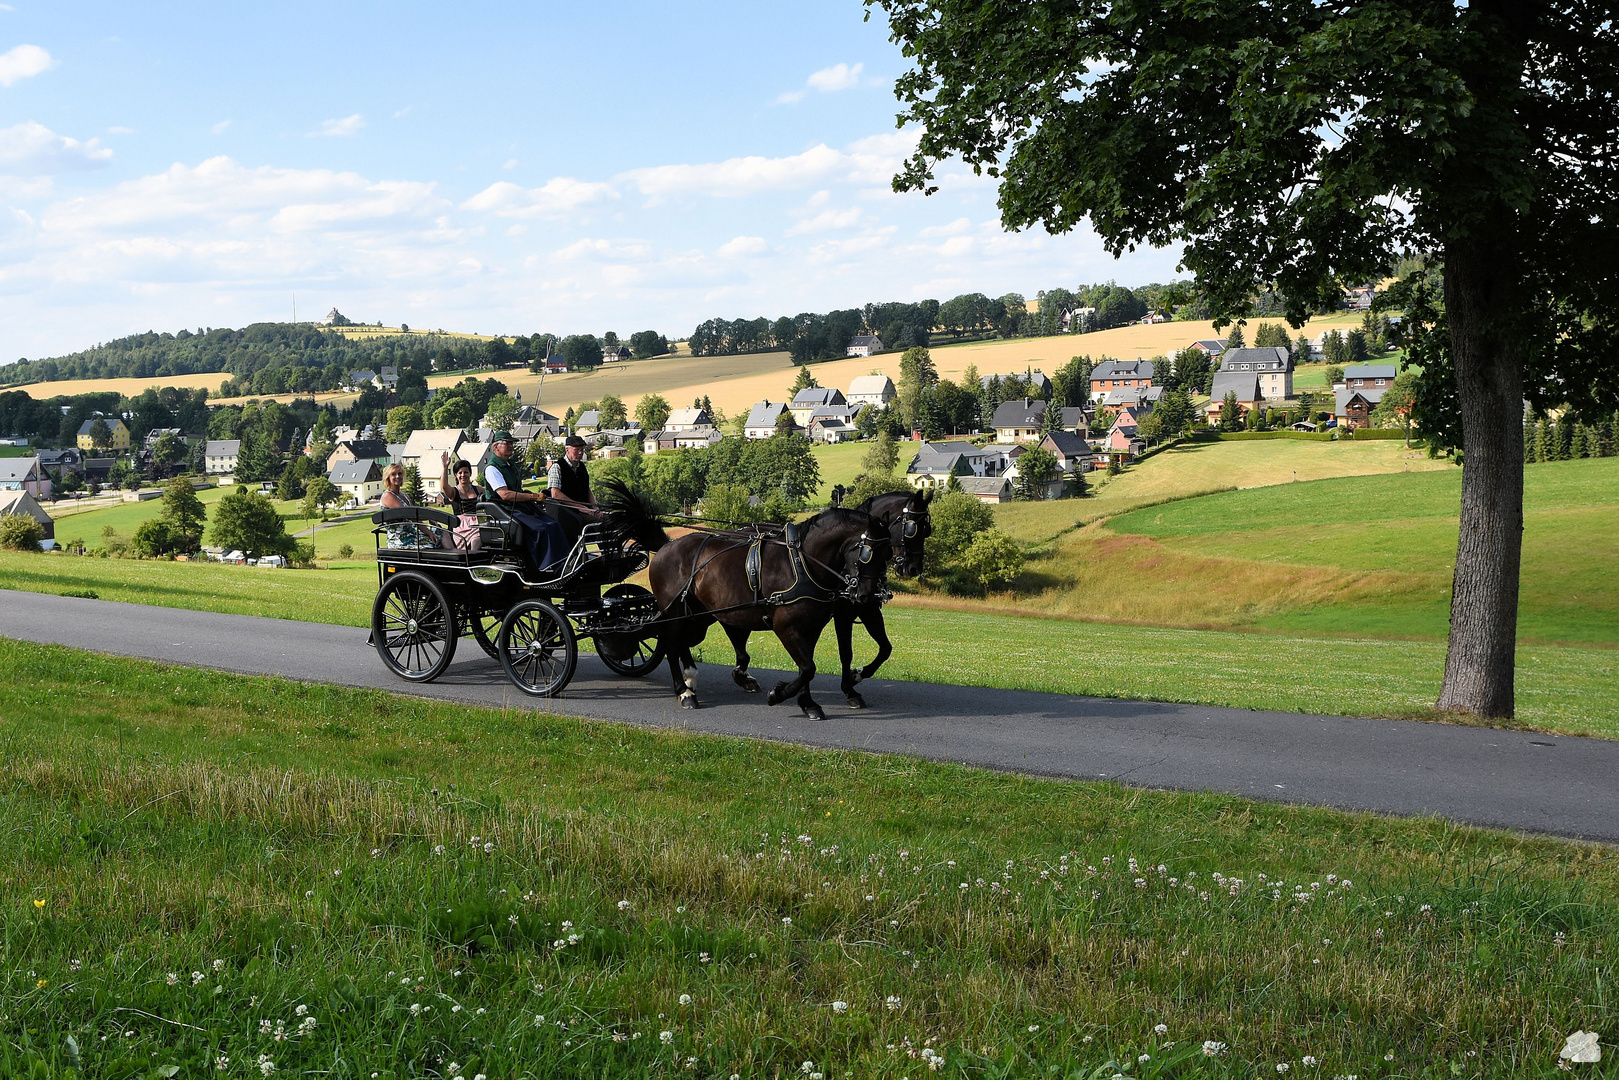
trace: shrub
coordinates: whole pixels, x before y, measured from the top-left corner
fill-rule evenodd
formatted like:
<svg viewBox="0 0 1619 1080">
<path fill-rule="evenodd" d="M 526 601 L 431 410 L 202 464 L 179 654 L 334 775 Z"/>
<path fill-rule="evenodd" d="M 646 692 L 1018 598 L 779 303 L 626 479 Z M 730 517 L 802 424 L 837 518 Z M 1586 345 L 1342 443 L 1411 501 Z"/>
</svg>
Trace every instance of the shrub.
<svg viewBox="0 0 1619 1080">
<path fill-rule="evenodd" d="M 934 532 L 925 545 L 925 556 L 931 570 L 936 572 L 946 563 L 956 558 L 964 552 L 976 536 L 992 528 L 994 524 L 993 512 L 988 505 L 963 492 L 947 490 L 933 501 L 930 507 L 930 517 Z"/>
<path fill-rule="evenodd" d="M 302 540 L 296 542 L 292 550 L 287 556 L 289 566 L 307 569 L 315 567 L 315 547 L 312 540 Z"/>
<path fill-rule="evenodd" d="M 30 515 L 18 514 L 0 514 L 0 549 L 37 552 L 41 550 L 41 544 L 44 538 L 44 527 Z"/>
<path fill-rule="evenodd" d="M 338 548 L 338 554 L 339 558 L 346 559 L 352 558 L 354 554 L 354 549 L 352 545 L 345 543 Z"/>
<path fill-rule="evenodd" d="M 975 579 L 979 585 L 986 589 L 1009 584 L 1023 569 L 1024 557 L 1020 548 L 1010 537 L 996 529 L 991 529 L 978 535 L 961 555 L 959 560 L 963 569 Z"/>
</svg>

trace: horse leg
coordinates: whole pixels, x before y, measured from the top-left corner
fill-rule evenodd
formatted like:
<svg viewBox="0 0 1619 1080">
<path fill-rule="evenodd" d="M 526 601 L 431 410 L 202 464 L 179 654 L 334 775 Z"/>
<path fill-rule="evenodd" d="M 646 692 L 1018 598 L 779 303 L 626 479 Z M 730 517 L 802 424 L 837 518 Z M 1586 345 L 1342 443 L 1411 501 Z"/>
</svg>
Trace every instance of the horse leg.
<svg viewBox="0 0 1619 1080">
<path fill-rule="evenodd" d="M 872 604 L 860 612 L 860 617 L 869 634 L 879 647 L 875 659 L 860 670 L 859 675 L 860 680 L 871 679 L 880 667 L 892 654 L 892 645 L 887 633 L 881 604 Z"/>
<path fill-rule="evenodd" d="M 864 676 L 852 668 L 852 633 L 855 616 L 855 607 L 840 601 L 834 608 L 834 626 L 838 645 L 841 671 L 841 688 L 850 707 L 858 709 L 867 707 L 863 697 L 854 689 Z"/>
<path fill-rule="evenodd" d="M 745 628 L 725 625 L 725 630 L 734 648 L 736 656 L 736 665 L 733 670 L 733 679 L 737 686 L 749 693 L 758 693 L 761 689 L 759 684 L 748 672 L 750 657 L 746 647 L 751 631 Z"/>
<path fill-rule="evenodd" d="M 770 694 L 767 703 L 773 705 L 797 693 L 797 703 L 804 714 L 814 720 L 826 720 L 824 710 L 813 700 L 809 688 L 816 671 L 814 656 L 815 643 L 824 624 L 824 619 L 811 635 L 805 629 L 790 622 L 777 628 L 778 637 L 796 665 L 797 673 L 795 680 L 779 684 Z"/>
</svg>

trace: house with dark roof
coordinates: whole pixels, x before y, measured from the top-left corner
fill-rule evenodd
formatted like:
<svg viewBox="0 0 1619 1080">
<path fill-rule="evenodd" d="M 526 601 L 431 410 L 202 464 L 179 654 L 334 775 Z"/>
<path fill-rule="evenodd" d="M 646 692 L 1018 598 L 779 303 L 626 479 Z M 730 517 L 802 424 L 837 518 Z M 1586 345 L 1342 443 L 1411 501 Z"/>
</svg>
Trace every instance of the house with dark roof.
<svg viewBox="0 0 1619 1080">
<path fill-rule="evenodd" d="M 1065 431 L 1078 433 L 1082 438 L 1088 433 L 1089 420 L 1086 411 L 1083 407 L 1066 407 L 1060 407 L 1059 427 Z"/>
<path fill-rule="evenodd" d="M 350 439 L 339 442 L 335 447 L 325 463 L 328 472 L 334 470 L 340 463 L 364 460 L 374 460 L 380 467 L 384 467 L 393 461 L 386 440 L 370 439 Z"/>
<path fill-rule="evenodd" d="M 1191 343 L 1190 348 L 1198 349 L 1213 358 L 1218 359 L 1229 345 L 1227 339 L 1201 339 Z"/>
<path fill-rule="evenodd" d="M 1093 367 L 1090 377 L 1090 395 L 1093 401 L 1099 400 L 1110 390 L 1125 388 L 1147 387 L 1153 385 L 1156 364 L 1152 361 L 1138 359 L 1131 361 L 1108 360 Z"/>
<path fill-rule="evenodd" d="M 131 433 L 122 419 L 115 416 L 97 416 L 82 423 L 76 434 L 76 444 L 79 449 L 85 451 L 95 449 L 91 435 L 91 430 L 98 421 L 106 424 L 110 431 L 110 439 L 103 449 L 109 449 L 115 452 L 129 450 L 131 443 Z"/>
<path fill-rule="evenodd" d="M 1341 429 L 1365 428 L 1371 425 L 1370 415 L 1387 393 L 1388 388 L 1352 388 L 1348 386 L 1335 390 L 1335 416 Z"/>
<path fill-rule="evenodd" d="M 965 493 L 972 496 L 982 502 L 996 504 L 1013 499 L 1013 492 L 1011 480 L 1004 476 L 990 477 L 963 476 L 957 478 L 957 482 Z"/>
<path fill-rule="evenodd" d="M 1047 403 L 1041 399 L 1021 398 L 1003 402 L 997 408 L 989 425 L 996 431 L 996 443 L 1038 442 L 1043 428 Z"/>
<path fill-rule="evenodd" d="M 1385 389 L 1392 385 L 1398 373 L 1396 365 L 1384 365 L 1368 364 L 1346 367 L 1344 373 L 1344 386 L 1349 389 L 1366 390 Z"/>
<path fill-rule="evenodd" d="M 874 335 L 858 335 L 851 338 L 846 348 L 846 356 L 853 357 L 867 357 L 882 351 L 883 347 L 881 339 Z"/>
<path fill-rule="evenodd" d="M 1223 403 L 1227 393 L 1235 393 L 1237 402 L 1245 413 L 1252 408 L 1259 399 L 1258 376 L 1251 372 L 1229 372 L 1222 370 L 1214 373 L 1210 401 L 1205 407 L 1205 414 L 1210 424 L 1218 423 L 1223 411 Z"/>
<path fill-rule="evenodd" d="M 1038 445 L 1049 451 L 1056 457 L 1059 470 L 1067 476 L 1088 471 L 1092 468 L 1093 451 L 1088 441 L 1083 435 L 1068 430 L 1060 430 L 1047 434 Z"/>
<path fill-rule="evenodd" d="M 673 410 L 665 422 L 664 431 L 673 433 L 712 425 L 712 419 L 707 411 L 699 406 Z"/>
<path fill-rule="evenodd" d="M 750 439 L 763 439 L 772 437 L 776 432 L 776 426 L 783 414 L 790 414 L 788 403 L 765 400 L 755 404 L 750 411 L 744 426 L 744 435 Z"/>
<path fill-rule="evenodd" d="M 43 539 L 52 543 L 45 546 L 54 546 L 54 521 L 44 510 L 30 492 L 23 490 L 0 490 L 0 515 L 15 515 L 32 517 L 43 528 Z"/>
<path fill-rule="evenodd" d="M 829 408 L 845 408 L 847 403 L 842 391 L 836 388 L 807 387 L 797 392 L 788 407 L 793 414 L 795 422 L 802 428 L 809 427 L 815 413 L 819 410 Z"/>
<path fill-rule="evenodd" d="M 583 436 L 593 434 L 601 428 L 600 410 L 592 409 L 580 413 L 573 421 L 573 433 Z"/>
<path fill-rule="evenodd" d="M 1292 366 L 1289 349 L 1277 347 L 1246 347 L 1226 350 L 1220 360 L 1219 372 L 1251 373 L 1256 376 L 1258 393 L 1261 399 L 1275 401 L 1285 400 L 1293 396 Z"/>
<path fill-rule="evenodd" d="M 59 478 L 64 472 L 70 472 L 76 475 L 83 475 L 83 453 L 76 448 L 69 447 L 58 450 L 42 449 L 36 452 L 42 468 Z"/>
</svg>

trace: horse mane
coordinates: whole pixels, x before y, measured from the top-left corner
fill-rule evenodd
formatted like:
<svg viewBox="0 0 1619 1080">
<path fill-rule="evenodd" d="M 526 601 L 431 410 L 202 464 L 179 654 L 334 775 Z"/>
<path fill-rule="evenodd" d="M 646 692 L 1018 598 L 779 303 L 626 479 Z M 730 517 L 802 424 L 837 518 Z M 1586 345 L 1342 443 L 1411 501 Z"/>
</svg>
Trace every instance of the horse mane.
<svg viewBox="0 0 1619 1080">
<path fill-rule="evenodd" d="M 607 511 L 609 529 L 620 540 L 632 540 L 651 551 L 656 551 L 669 542 L 670 538 L 664 528 L 664 523 L 648 498 L 617 477 L 610 477 L 599 481 L 597 486 L 603 493 L 598 500 L 599 505 Z"/>
<path fill-rule="evenodd" d="M 867 510 L 850 509 L 841 507 L 828 507 L 805 521 L 806 530 L 814 528 L 822 524 L 835 524 L 865 530 L 872 525 L 886 532 L 886 526 Z"/>
</svg>

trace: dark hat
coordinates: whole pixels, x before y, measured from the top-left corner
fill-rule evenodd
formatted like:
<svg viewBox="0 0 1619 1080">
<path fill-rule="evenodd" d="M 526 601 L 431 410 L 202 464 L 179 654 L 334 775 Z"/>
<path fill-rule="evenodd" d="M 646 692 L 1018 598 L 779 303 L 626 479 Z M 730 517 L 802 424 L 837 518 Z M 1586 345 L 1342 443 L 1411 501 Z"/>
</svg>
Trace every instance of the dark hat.
<svg viewBox="0 0 1619 1080">
<path fill-rule="evenodd" d="M 491 445 L 502 441 L 509 442 L 515 442 L 512 434 L 509 430 L 501 429 L 495 431 L 491 434 L 490 441 Z"/>
<path fill-rule="evenodd" d="M 570 435 L 565 440 L 565 446 L 583 448 L 588 448 L 588 443 L 583 437 L 576 435 Z"/>
</svg>

